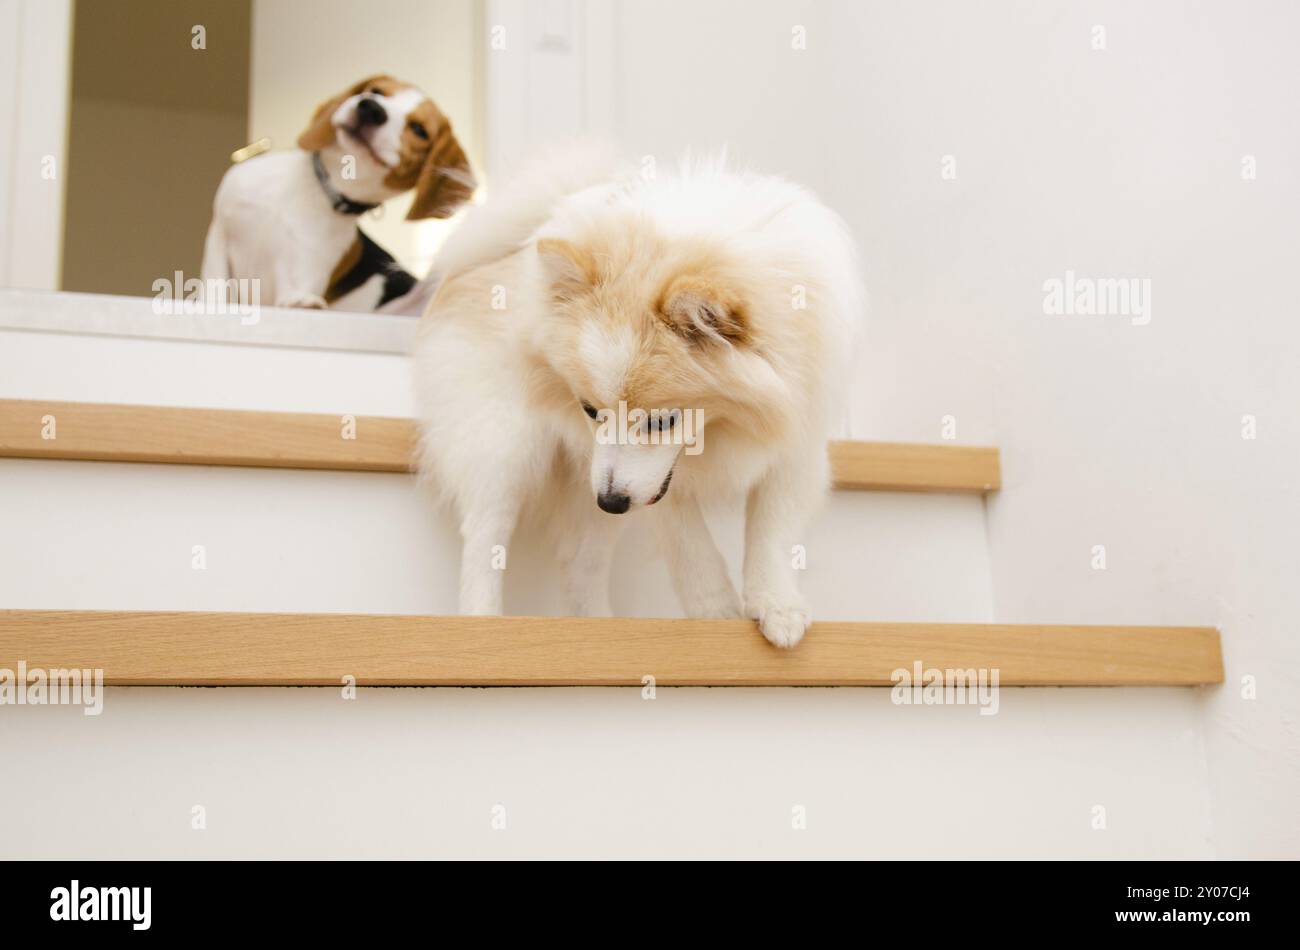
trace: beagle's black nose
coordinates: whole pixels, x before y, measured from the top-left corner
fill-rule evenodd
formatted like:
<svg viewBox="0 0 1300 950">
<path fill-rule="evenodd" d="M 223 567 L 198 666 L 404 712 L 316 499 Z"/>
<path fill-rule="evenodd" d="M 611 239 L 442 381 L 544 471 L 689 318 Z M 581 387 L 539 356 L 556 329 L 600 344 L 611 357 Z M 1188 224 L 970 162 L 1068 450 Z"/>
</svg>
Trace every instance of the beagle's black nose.
<svg viewBox="0 0 1300 950">
<path fill-rule="evenodd" d="M 356 104 L 358 123 L 362 126 L 370 125 L 377 126 L 383 125 L 387 119 L 387 113 L 383 106 L 372 98 L 363 98 Z"/>
<path fill-rule="evenodd" d="M 630 506 L 630 498 L 626 493 L 602 492 L 597 497 L 598 506 L 607 513 L 618 514 L 627 512 Z"/>
</svg>

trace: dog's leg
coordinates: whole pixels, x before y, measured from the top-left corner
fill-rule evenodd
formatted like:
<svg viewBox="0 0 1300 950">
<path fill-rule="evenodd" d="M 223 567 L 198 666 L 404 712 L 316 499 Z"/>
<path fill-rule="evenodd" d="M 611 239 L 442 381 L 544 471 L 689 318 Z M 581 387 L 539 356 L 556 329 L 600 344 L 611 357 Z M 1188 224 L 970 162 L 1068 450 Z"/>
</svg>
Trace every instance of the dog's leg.
<svg viewBox="0 0 1300 950">
<path fill-rule="evenodd" d="M 278 296 L 274 306 L 286 308 L 315 309 L 327 309 L 328 305 L 322 296 L 308 292 L 288 293 Z"/>
<path fill-rule="evenodd" d="M 297 259 L 297 255 L 288 254 L 275 264 L 275 294 L 272 302 L 275 307 L 319 309 L 326 309 L 328 305 L 324 297 L 327 289 L 324 278 L 312 274 L 309 268 Z"/>
<path fill-rule="evenodd" d="M 610 572 L 613 552 L 626 520 L 623 516 L 607 514 L 601 511 L 588 493 L 580 493 L 577 500 L 585 512 L 574 512 L 574 519 L 568 523 L 567 530 L 580 532 L 568 544 L 562 545 L 559 552 L 565 575 L 566 608 L 573 616 L 610 616 L 612 612 L 610 604 Z"/>
<path fill-rule="evenodd" d="M 522 368 L 492 375 L 497 355 L 489 348 L 489 340 L 474 334 L 450 332 L 444 326 L 443 335 L 431 350 L 425 340 L 416 352 L 417 402 L 421 423 L 420 470 L 456 512 L 462 543 L 459 602 L 462 615 L 500 615 L 503 611 L 503 594 L 512 538 L 521 513 L 541 497 L 555 451 L 554 438 L 527 410 L 528 381 Z"/>
<path fill-rule="evenodd" d="M 464 615 L 499 615 L 503 613 L 504 578 L 507 564 L 506 554 L 519 512 L 517 503 L 499 500 L 494 503 L 477 506 L 463 514 L 461 522 L 462 550 L 459 603 L 460 613 Z M 518 499 L 518 494 L 499 495 L 500 499 Z"/>
<path fill-rule="evenodd" d="M 446 436 L 450 444 L 444 450 L 457 453 L 452 464 L 446 465 L 442 474 L 445 484 L 455 485 L 462 541 L 459 605 L 462 615 L 499 615 L 503 613 L 503 594 L 509 547 L 525 501 L 531 496 L 529 485 L 537 482 L 540 474 L 527 463 L 528 452 L 542 454 L 536 442 L 517 429 L 504 425 L 490 431 L 453 431 Z"/>
<path fill-rule="evenodd" d="M 751 491 L 747 502 L 744 578 L 746 613 L 757 621 L 764 636 L 776 646 L 791 647 L 798 643 L 811 623 L 811 618 L 796 582 L 795 547 L 800 544 L 807 521 L 823 499 L 829 482 L 829 467 L 824 446 L 809 447 L 806 454 L 789 457 L 769 471 Z"/>
<path fill-rule="evenodd" d="M 697 500 L 692 496 L 682 493 L 675 495 L 671 492 L 659 503 L 657 511 L 665 555 L 673 584 L 685 613 L 691 618 L 734 618 L 743 616 L 741 601 L 731 581 L 726 562 L 711 536 Z"/>
</svg>

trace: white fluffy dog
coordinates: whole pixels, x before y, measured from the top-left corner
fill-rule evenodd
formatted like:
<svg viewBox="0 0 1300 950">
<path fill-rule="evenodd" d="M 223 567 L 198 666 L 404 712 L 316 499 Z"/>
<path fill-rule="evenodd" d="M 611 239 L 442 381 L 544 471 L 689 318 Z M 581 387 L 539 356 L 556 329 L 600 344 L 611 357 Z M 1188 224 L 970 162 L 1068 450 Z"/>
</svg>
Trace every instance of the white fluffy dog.
<svg viewBox="0 0 1300 950">
<path fill-rule="evenodd" d="M 806 523 L 828 490 L 827 437 L 840 405 L 847 366 L 864 302 L 852 243 L 843 222 L 805 189 L 776 178 L 730 172 L 720 162 L 685 163 L 676 175 L 626 175 L 604 150 L 587 147 L 550 155 L 470 214 L 433 266 L 443 279 L 423 320 L 414 358 L 421 432 L 420 467 L 458 514 L 463 541 L 459 606 L 465 614 L 501 614 L 504 588 L 500 558 L 522 514 L 538 511 L 554 531 L 572 613 L 608 615 L 611 554 L 628 511 L 654 505 L 672 580 L 688 617 L 753 617 L 769 642 L 795 646 L 811 623 L 793 566 Z M 742 599 L 702 516 L 702 504 L 747 495 Z"/>
</svg>

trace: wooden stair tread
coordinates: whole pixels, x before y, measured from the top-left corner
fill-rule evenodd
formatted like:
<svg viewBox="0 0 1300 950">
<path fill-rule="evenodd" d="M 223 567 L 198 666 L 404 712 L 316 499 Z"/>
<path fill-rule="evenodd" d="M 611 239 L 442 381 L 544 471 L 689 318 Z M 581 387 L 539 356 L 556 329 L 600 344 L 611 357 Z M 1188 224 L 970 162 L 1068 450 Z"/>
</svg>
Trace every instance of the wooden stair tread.
<svg viewBox="0 0 1300 950">
<path fill-rule="evenodd" d="M 1208 627 L 1096 626 L 817 621 L 797 648 L 783 651 L 767 643 L 749 621 L 618 618 L 414 616 L 410 615 L 0 610 L 0 669 L 16 670 L 20 660 L 30 669 L 102 668 L 108 685 L 340 686 L 348 675 L 360 685 L 525 686 L 637 686 L 649 675 L 658 685 L 777 686 L 890 686 L 896 669 L 998 669 L 999 686 L 1190 686 L 1224 681 L 1218 630 Z"/>
<path fill-rule="evenodd" d="M 382 472 L 410 472 L 416 433 L 414 421 L 403 417 L 349 416 L 356 438 L 344 439 L 345 417 L 339 415 L 8 399 L 0 401 L 0 457 Z M 846 490 L 914 491 L 983 493 L 1000 488 L 999 450 L 988 447 L 874 442 L 834 441 L 829 446 L 835 488 Z M 47 417 L 53 417 L 55 439 L 44 438 Z"/>
</svg>

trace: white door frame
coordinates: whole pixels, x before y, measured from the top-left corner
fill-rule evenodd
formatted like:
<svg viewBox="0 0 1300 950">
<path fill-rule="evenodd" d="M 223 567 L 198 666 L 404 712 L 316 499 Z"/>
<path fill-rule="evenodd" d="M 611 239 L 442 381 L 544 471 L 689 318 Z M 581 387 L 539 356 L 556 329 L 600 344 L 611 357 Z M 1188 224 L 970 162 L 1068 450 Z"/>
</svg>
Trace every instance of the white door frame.
<svg viewBox="0 0 1300 950">
<path fill-rule="evenodd" d="M 0 286 L 54 291 L 60 286 L 71 74 L 72 0 L 0 0 L 0 82 L 15 92 L 12 97 L 0 97 Z"/>
<path fill-rule="evenodd" d="M 616 50 L 618 6 L 613 0 L 489 0 L 485 7 L 485 135 L 488 182 L 524 160 L 541 145 L 584 135 L 618 139 Z"/>
</svg>

